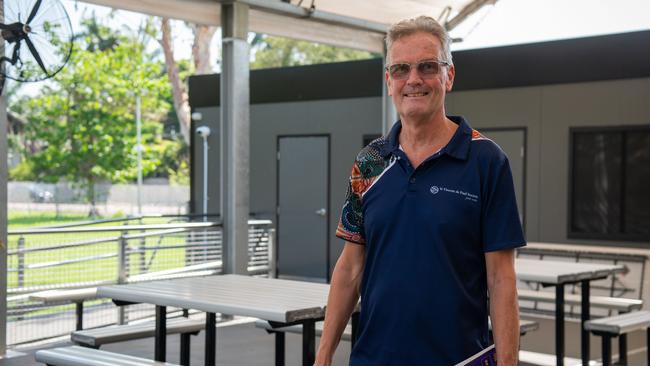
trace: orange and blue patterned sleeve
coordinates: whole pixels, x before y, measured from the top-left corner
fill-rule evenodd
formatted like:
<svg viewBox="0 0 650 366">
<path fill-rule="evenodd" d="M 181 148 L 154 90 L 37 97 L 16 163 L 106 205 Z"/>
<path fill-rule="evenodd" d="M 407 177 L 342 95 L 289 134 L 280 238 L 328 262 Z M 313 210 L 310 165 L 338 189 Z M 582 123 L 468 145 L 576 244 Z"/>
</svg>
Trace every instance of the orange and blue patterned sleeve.
<svg viewBox="0 0 650 366">
<path fill-rule="evenodd" d="M 361 244 L 365 244 L 365 239 L 363 223 L 362 199 L 362 193 L 367 189 L 367 180 L 362 177 L 358 161 L 353 166 L 348 185 L 345 201 L 343 206 L 340 220 L 336 232 L 336 236 L 346 241 Z"/>
</svg>

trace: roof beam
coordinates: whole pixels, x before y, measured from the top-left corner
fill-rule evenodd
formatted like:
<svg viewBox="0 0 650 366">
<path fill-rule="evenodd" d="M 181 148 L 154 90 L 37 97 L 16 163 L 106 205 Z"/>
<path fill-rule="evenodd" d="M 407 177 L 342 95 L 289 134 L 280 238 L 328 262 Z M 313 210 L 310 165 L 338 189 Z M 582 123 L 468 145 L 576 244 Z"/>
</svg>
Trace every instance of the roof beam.
<svg viewBox="0 0 650 366">
<path fill-rule="evenodd" d="M 383 52 L 383 40 L 386 26 L 382 24 L 364 21 L 317 10 L 312 10 L 276 0 L 239 0 L 239 2 L 250 6 L 250 30 L 255 32 L 284 37 L 379 53 Z M 227 1 L 189 0 L 84 0 L 84 2 L 152 15 L 182 20 L 194 23 L 216 26 L 221 26 L 221 3 Z"/>
<path fill-rule="evenodd" d="M 469 17 L 474 14 L 482 8 L 488 5 L 493 5 L 499 0 L 474 0 L 463 8 L 457 15 L 448 21 L 446 21 L 444 25 L 447 31 L 450 31 L 456 27 L 464 21 Z"/>
</svg>

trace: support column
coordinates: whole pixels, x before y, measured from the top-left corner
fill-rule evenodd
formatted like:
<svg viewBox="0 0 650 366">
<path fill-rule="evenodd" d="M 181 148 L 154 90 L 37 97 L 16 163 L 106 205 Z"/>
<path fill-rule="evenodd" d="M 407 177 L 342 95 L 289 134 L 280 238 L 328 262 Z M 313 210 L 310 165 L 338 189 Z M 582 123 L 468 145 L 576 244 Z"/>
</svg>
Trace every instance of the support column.
<svg viewBox="0 0 650 366">
<path fill-rule="evenodd" d="M 221 8 L 222 40 L 221 108 L 221 119 L 223 128 L 222 139 L 222 188 L 223 248 L 224 273 L 247 274 L 247 262 L 249 202 L 249 159 L 250 153 L 249 88 L 249 46 L 247 41 L 248 29 L 248 6 L 236 2 L 234 3 L 222 3 Z"/>
<path fill-rule="evenodd" d="M 7 182 L 8 178 L 7 169 L 8 148 L 7 143 L 7 107 L 4 92 L 0 96 L 0 360 L 6 355 L 7 351 L 6 347 L 7 343 L 6 335 L 7 331 L 7 248 L 7 220 L 8 216 L 7 191 Z M 0 22 L 4 22 L 4 0 L 0 0 Z M 4 55 L 4 42 L 0 42 L 0 55 Z"/>
<path fill-rule="evenodd" d="M 8 245 L 7 236 L 8 204 L 7 185 L 8 179 L 7 168 L 8 149 L 7 142 L 7 110 L 6 99 L 4 93 L 0 97 L 0 360 L 6 353 L 7 338 L 6 340 L 7 328 L 7 250 Z M 0 9 L 2 9 L 2 0 L 0 0 Z M 4 18 L 0 16 L 0 19 Z"/>
<path fill-rule="evenodd" d="M 386 68 L 382 68 L 382 73 L 381 75 L 383 84 L 382 91 L 382 132 L 385 136 L 389 132 L 394 123 L 398 120 L 398 116 L 393 103 L 392 97 L 388 95 L 388 91 L 386 83 L 385 73 L 385 69 Z M 384 67 L 386 66 L 387 62 L 386 51 L 384 52 L 383 63 Z"/>
</svg>

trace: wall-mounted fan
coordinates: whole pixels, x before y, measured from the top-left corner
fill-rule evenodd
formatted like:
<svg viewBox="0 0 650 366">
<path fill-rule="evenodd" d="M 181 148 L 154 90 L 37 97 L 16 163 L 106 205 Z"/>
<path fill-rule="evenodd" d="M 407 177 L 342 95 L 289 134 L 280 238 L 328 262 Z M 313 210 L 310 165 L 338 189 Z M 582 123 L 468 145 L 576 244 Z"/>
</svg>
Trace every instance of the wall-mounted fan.
<svg viewBox="0 0 650 366">
<path fill-rule="evenodd" d="M 59 0 L 4 0 L 4 22 L 0 24 L 0 34 L 4 41 L 4 56 L 0 57 L 1 65 L 0 75 L 3 85 L 6 78 L 23 82 L 44 80 L 53 77 L 63 68 L 71 55 L 73 34 L 71 22 L 65 9 Z"/>
</svg>

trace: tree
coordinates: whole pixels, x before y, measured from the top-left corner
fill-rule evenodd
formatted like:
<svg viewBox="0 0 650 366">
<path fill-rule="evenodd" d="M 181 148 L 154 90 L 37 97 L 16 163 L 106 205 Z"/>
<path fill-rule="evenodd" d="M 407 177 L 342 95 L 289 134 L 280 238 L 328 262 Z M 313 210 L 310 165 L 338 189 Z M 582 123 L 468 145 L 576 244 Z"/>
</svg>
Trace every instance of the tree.
<svg viewBox="0 0 650 366">
<path fill-rule="evenodd" d="M 95 185 L 101 181 L 122 182 L 131 181 L 136 177 L 135 124 L 134 106 L 136 93 L 141 93 L 143 116 L 143 141 L 147 147 L 143 152 L 143 174 L 152 174 L 160 164 L 160 151 L 156 150 L 162 139 L 162 121 L 171 107 L 167 101 L 170 96 L 170 88 L 164 72 L 163 64 L 147 53 L 142 43 L 135 39 L 120 35 L 115 45 L 106 48 L 88 47 L 92 39 L 77 40 L 69 63 L 52 82 L 45 84 L 37 97 L 25 96 L 16 101 L 10 108 L 19 115 L 29 116 L 29 121 L 25 126 L 25 138 L 36 144 L 36 151 L 26 156 L 30 178 L 48 182 L 56 182 L 63 178 L 79 185 L 84 189 L 86 201 L 91 203 L 91 215 L 95 215 Z"/>
<path fill-rule="evenodd" d="M 179 74 L 179 69 L 173 54 L 173 42 L 171 26 L 169 18 L 161 18 L 161 29 L 162 37 L 158 40 L 163 50 L 168 77 L 172 87 L 173 102 L 184 140 L 189 145 L 190 140 L 190 109 L 187 89 L 183 80 Z M 190 25 L 194 33 L 194 38 L 192 50 L 195 72 L 198 74 L 205 74 L 212 71 L 210 64 L 211 59 L 210 44 L 216 30 L 216 27 L 201 25 Z"/>
</svg>

